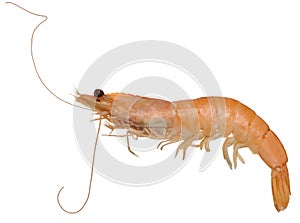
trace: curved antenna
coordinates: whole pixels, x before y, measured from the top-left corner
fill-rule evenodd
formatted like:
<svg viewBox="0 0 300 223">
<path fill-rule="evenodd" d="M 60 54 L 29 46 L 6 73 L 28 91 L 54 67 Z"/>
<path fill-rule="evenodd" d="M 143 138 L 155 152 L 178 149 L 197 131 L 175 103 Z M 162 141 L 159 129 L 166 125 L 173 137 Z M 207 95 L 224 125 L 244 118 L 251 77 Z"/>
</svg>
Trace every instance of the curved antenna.
<svg viewBox="0 0 300 223">
<path fill-rule="evenodd" d="M 99 135 L 100 131 L 101 124 L 101 120 L 100 118 L 99 125 L 96 138 L 93 152 L 92 163 L 90 177 L 88 191 L 87 196 L 85 200 L 85 201 L 81 207 L 81 208 L 76 211 L 68 211 L 64 208 L 62 206 L 59 199 L 61 192 L 64 188 L 63 186 L 59 191 L 57 195 L 57 200 L 58 204 L 63 211 L 69 214 L 75 214 L 79 212 L 84 208 L 87 203 L 88 202 L 91 190 L 93 176 L 94 168 L 95 157 L 97 145 Z"/>
<path fill-rule="evenodd" d="M 30 47 L 31 51 L 31 56 L 35 71 L 40 81 L 45 88 L 55 97 L 61 101 L 72 106 L 88 110 L 92 110 L 91 109 L 79 106 L 69 102 L 63 99 L 58 96 L 52 91 L 48 88 L 41 78 L 40 74 L 39 73 L 34 59 L 33 52 L 33 45 L 34 35 L 39 26 L 47 20 L 49 18 L 45 15 L 41 15 L 36 13 L 34 13 L 20 6 L 15 3 L 11 2 L 6 2 L 6 4 L 11 4 L 23 10 L 28 13 L 37 16 L 42 17 L 45 19 L 39 23 L 34 29 L 31 36 L 31 43 Z"/>
</svg>

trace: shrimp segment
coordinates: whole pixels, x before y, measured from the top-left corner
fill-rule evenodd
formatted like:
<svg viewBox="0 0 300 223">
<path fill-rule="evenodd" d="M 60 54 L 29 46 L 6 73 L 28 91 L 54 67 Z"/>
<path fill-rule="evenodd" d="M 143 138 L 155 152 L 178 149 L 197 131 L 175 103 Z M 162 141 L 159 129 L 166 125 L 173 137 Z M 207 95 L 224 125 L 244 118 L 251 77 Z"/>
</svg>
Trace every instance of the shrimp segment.
<svg viewBox="0 0 300 223">
<path fill-rule="evenodd" d="M 264 121 L 252 110 L 243 104 L 231 98 L 215 97 L 205 97 L 192 100 L 185 100 L 172 102 L 159 99 L 143 97 L 124 93 L 102 94 L 99 97 L 88 95 L 78 93 L 75 100 L 95 111 L 100 117 L 108 122 L 106 126 L 113 130 L 117 128 L 122 129 L 126 129 L 128 135 L 133 135 L 137 137 L 146 137 L 163 141 L 156 147 L 161 149 L 170 144 L 181 141 L 176 151 L 176 157 L 181 149 L 183 158 L 185 158 L 186 150 L 191 146 L 203 148 L 208 152 L 210 151 L 209 142 L 220 137 L 226 138 L 222 149 L 224 158 L 230 168 L 236 168 L 238 159 L 244 164 L 244 160 L 239 153 L 239 149 L 247 147 L 251 150 L 253 154 L 258 154 L 262 159 L 271 169 L 272 189 L 274 205 L 277 211 L 285 210 L 289 202 L 290 188 L 288 170 L 286 164 L 288 160 L 285 150 L 280 141 L 275 134 Z M 228 152 L 229 146 L 233 146 L 233 157 L 231 162 Z M 192 143 L 199 140 L 201 142 L 197 145 Z"/>
</svg>

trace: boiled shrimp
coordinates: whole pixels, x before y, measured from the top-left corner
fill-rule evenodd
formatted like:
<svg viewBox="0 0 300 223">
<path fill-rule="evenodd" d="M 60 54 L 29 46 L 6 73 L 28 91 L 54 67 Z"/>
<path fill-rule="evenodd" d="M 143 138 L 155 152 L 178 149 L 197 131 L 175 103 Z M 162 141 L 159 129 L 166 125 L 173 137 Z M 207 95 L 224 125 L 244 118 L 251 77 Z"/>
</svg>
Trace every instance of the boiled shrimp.
<svg viewBox="0 0 300 223">
<path fill-rule="evenodd" d="M 238 159 L 244 163 L 244 160 L 239 153 L 240 148 L 247 147 L 251 150 L 253 154 L 258 154 L 261 158 L 271 169 L 271 174 L 273 198 L 275 208 L 279 211 L 284 210 L 287 206 L 289 202 L 290 192 L 290 187 L 288 169 L 286 164 L 288 160 L 286 152 L 282 144 L 276 135 L 269 127 L 263 119 L 258 116 L 255 112 L 245 105 L 234 99 L 221 97 L 205 97 L 192 100 L 184 100 L 172 102 L 154 98 L 143 97 L 129 94 L 121 93 L 104 94 L 102 90 L 96 89 L 93 95 L 80 94 L 78 91 L 75 100 L 91 109 L 99 115 L 98 120 L 106 120 L 106 126 L 112 130 L 119 129 L 125 129 L 128 135 L 139 137 L 146 137 L 163 141 L 158 146 L 161 150 L 167 145 L 180 141 L 176 155 L 182 150 L 184 160 L 186 151 L 191 146 L 198 146 L 210 152 L 209 141 L 223 136 L 225 139 L 222 149 L 224 158 L 230 168 L 236 168 Z M 233 146 L 233 157 L 231 162 L 228 152 L 229 146 Z M 194 141 L 201 141 L 199 145 L 195 145 Z M 128 150 L 132 152 L 129 145 Z"/>
<path fill-rule="evenodd" d="M 239 102 L 233 99 L 220 97 L 207 97 L 190 100 L 185 100 L 172 102 L 159 99 L 143 97 L 129 94 L 121 93 L 104 94 L 102 90 L 96 89 L 93 95 L 81 94 L 76 90 L 76 101 L 87 107 L 79 106 L 64 100 L 51 91 L 42 80 L 39 74 L 33 55 L 33 45 L 34 35 L 38 27 L 47 20 L 47 16 L 38 14 L 31 12 L 16 4 L 11 2 L 7 2 L 29 13 L 43 18 L 43 21 L 38 24 L 33 31 L 31 38 L 31 56 L 35 71 L 39 79 L 43 85 L 53 96 L 67 104 L 81 108 L 91 110 L 98 114 L 99 125 L 93 153 L 91 172 L 88 191 L 86 199 L 81 208 L 76 211 L 68 211 L 63 208 L 59 200 L 59 196 L 64 187 L 60 189 L 57 195 L 57 201 L 60 207 L 66 212 L 72 214 L 77 213 L 83 209 L 87 203 L 90 195 L 95 157 L 96 148 L 102 120 L 106 120 L 105 126 L 113 131 L 116 129 L 125 129 L 127 132 L 128 149 L 132 154 L 137 155 L 130 148 L 128 137 L 146 137 L 161 140 L 157 148 L 162 149 L 168 145 L 179 141 L 180 143 L 176 151 L 176 157 L 181 150 L 184 160 L 186 151 L 190 146 L 204 148 L 208 152 L 210 151 L 209 142 L 217 138 L 224 137 L 225 139 L 222 149 L 224 158 L 231 169 L 236 168 L 238 159 L 244 163 L 244 160 L 239 153 L 239 148 L 248 147 L 254 154 L 258 154 L 261 158 L 271 169 L 271 179 L 274 205 L 277 211 L 285 210 L 289 202 L 290 192 L 290 187 L 288 170 L 286 164 L 288 160 L 284 147 L 276 135 L 262 119 L 251 109 Z M 233 156 L 231 162 L 228 152 L 229 146 L 233 146 Z M 201 142 L 195 145 L 195 141 Z"/>
</svg>

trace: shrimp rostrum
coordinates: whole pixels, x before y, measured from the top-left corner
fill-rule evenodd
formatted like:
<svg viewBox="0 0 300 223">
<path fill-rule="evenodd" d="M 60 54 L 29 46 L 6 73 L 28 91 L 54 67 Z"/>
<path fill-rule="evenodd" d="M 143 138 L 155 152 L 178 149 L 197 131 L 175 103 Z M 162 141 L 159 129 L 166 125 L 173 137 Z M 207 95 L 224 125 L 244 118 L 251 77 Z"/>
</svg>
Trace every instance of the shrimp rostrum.
<svg viewBox="0 0 300 223">
<path fill-rule="evenodd" d="M 289 202 L 290 192 L 290 187 L 288 170 L 286 164 L 288 160 L 287 155 L 283 146 L 279 139 L 262 118 L 261 118 L 252 110 L 238 101 L 230 98 L 218 97 L 205 97 L 192 100 L 184 100 L 172 102 L 160 99 L 143 97 L 124 93 L 117 93 L 105 94 L 101 89 L 96 89 L 93 95 L 81 94 L 77 91 L 76 101 L 90 108 L 99 115 L 99 119 L 108 121 L 105 125 L 113 131 L 115 129 L 125 129 L 127 132 L 127 136 L 144 137 L 161 140 L 157 147 L 161 149 L 165 146 L 176 142 L 180 142 L 176 152 L 176 156 L 181 150 L 184 158 L 186 150 L 191 146 L 204 147 L 206 151 L 210 151 L 209 144 L 210 140 L 222 137 L 226 138 L 222 148 L 224 157 L 230 168 L 237 168 L 237 160 L 244 162 L 243 157 L 238 153 L 240 148 L 247 147 L 251 150 L 253 154 L 258 154 L 261 158 L 271 169 L 271 176 L 273 199 L 275 207 L 278 211 L 284 210 L 287 206 Z M 232 162 L 229 156 L 228 148 L 233 145 L 233 153 Z M 128 150 L 134 154 L 131 150 L 128 144 Z M 201 142 L 195 145 L 195 141 Z"/>
</svg>

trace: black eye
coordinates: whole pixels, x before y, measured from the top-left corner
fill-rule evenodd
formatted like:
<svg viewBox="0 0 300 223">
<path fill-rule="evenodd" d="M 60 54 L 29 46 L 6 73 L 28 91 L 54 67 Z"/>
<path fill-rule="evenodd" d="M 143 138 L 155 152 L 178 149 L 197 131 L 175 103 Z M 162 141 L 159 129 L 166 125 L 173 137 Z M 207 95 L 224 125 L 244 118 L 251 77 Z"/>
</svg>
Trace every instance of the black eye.
<svg viewBox="0 0 300 223">
<path fill-rule="evenodd" d="M 96 97 L 100 97 L 104 95 L 104 92 L 100 89 L 96 89 L 94 92 L 94 96 Z"/>
</svg>

